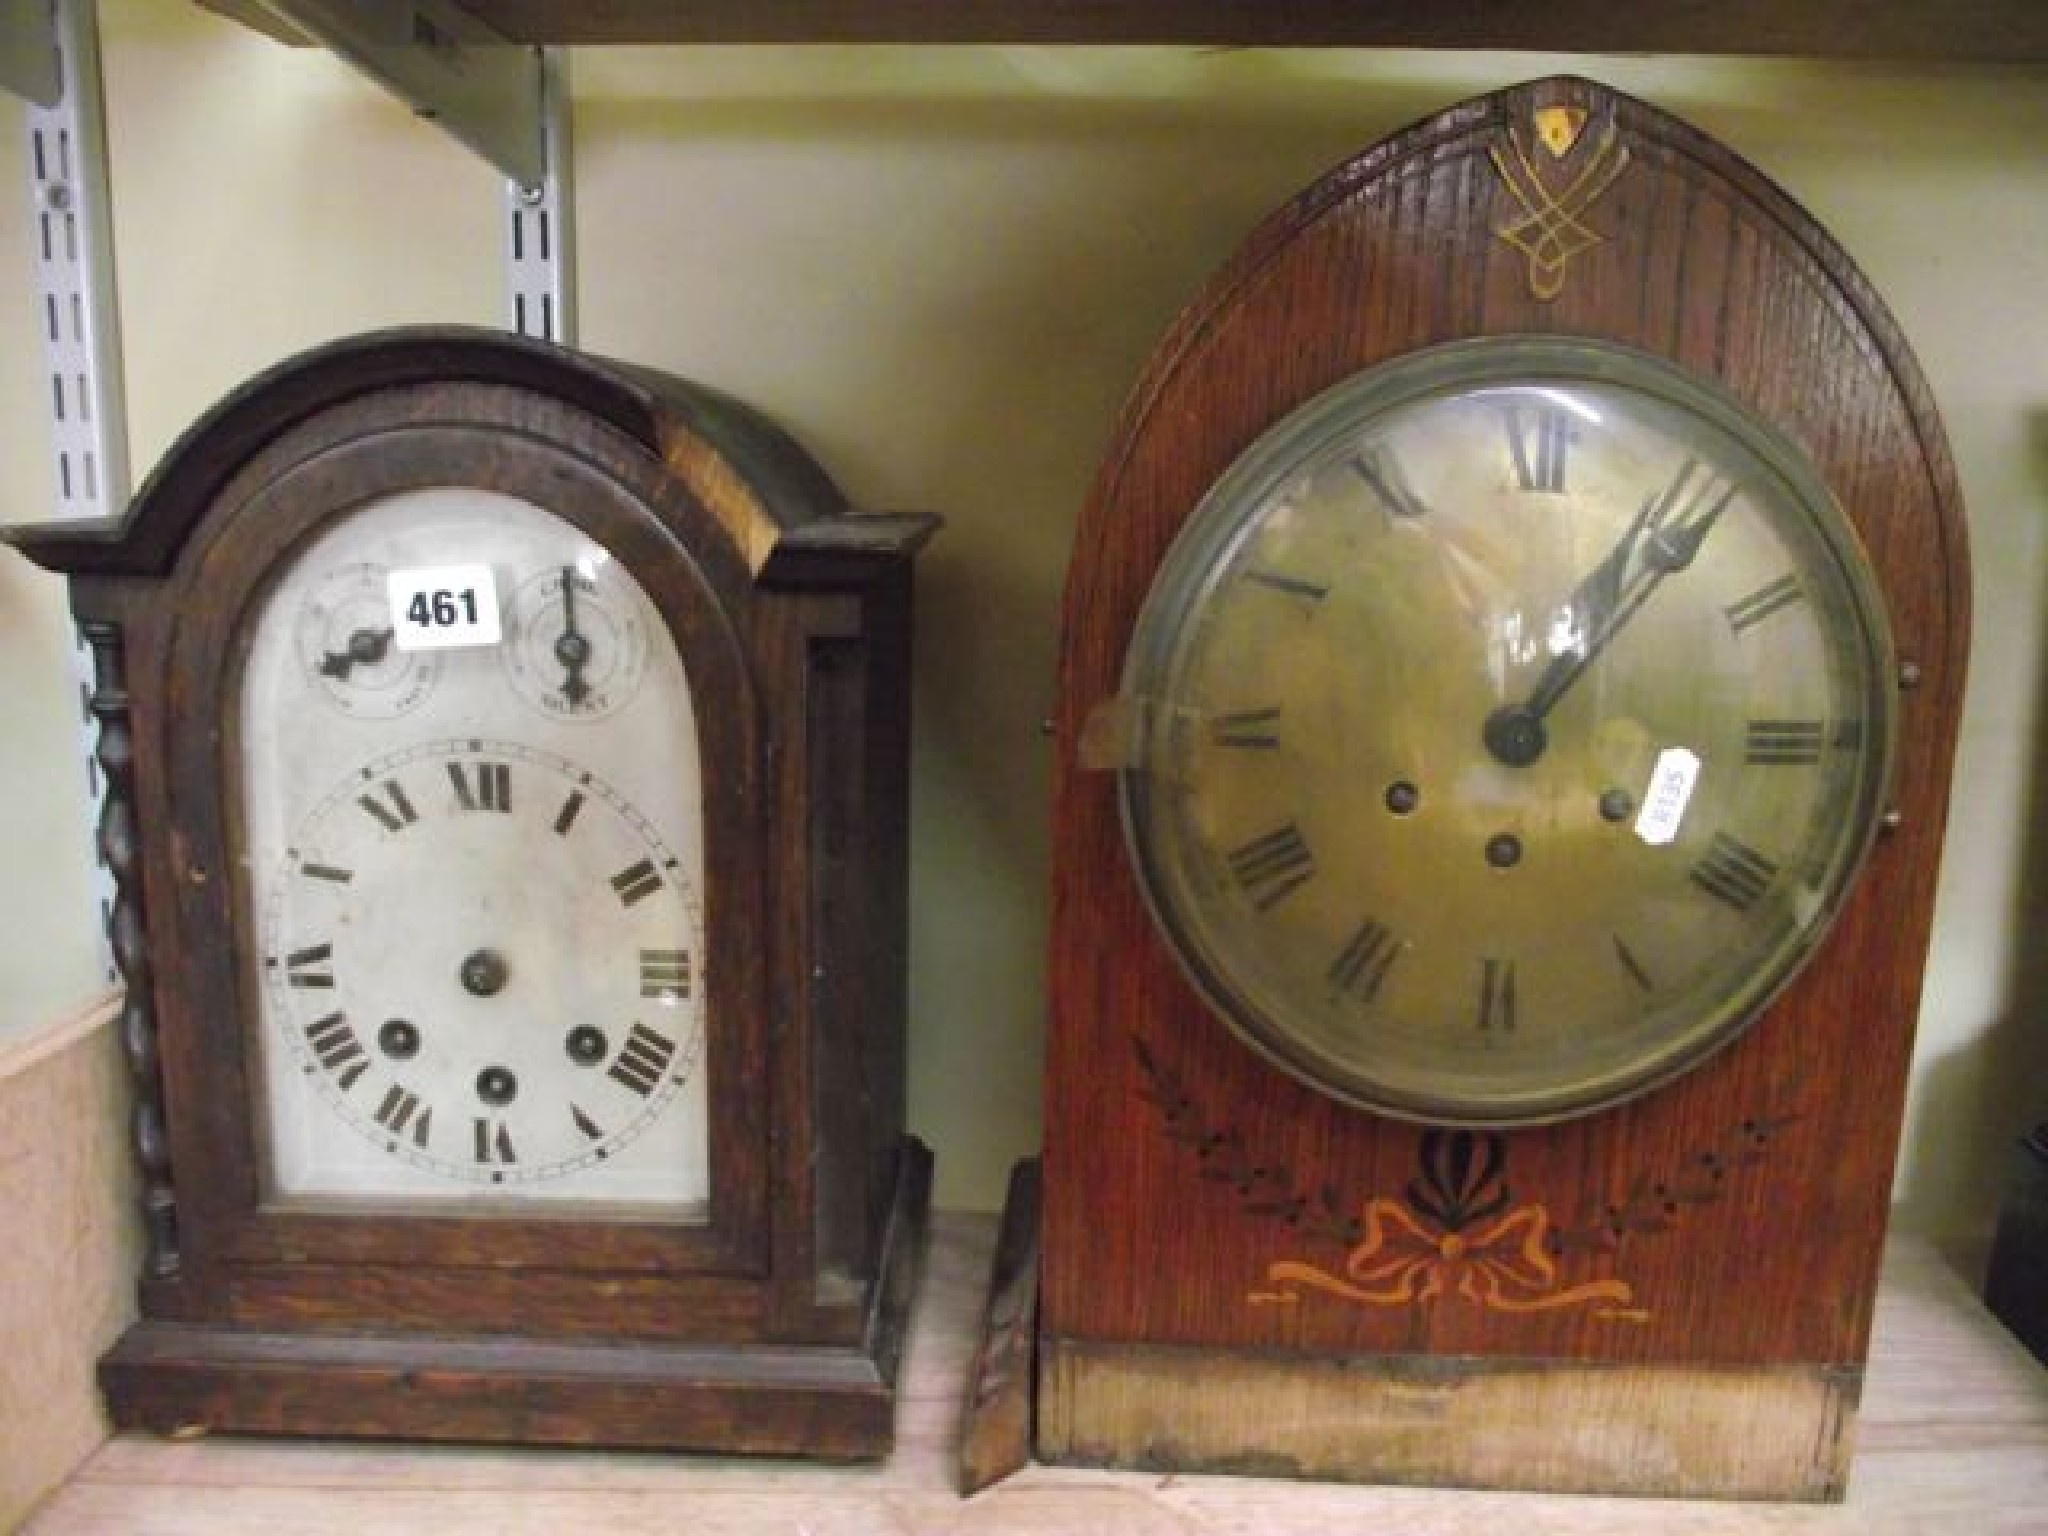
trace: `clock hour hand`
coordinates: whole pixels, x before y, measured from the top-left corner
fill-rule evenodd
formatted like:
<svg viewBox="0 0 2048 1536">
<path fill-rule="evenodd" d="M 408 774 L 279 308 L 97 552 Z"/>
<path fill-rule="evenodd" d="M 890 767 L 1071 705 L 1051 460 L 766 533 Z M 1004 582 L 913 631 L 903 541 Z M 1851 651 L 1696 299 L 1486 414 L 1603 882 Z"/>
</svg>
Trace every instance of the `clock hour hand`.
<svg viewBox="0 0 2048 1536">
<path fill-rule="evenodd" d="M 381 630 L 361 628 L 352 631 L 343 649 L 324 652 L 317 669 L 322 676 L 346 680 L 356 665 L 373 666 L 384 659 L 394 638 L 395 631 L 388 627 Z"/>
<path fill-rule="evenodd" d="M 566 565 L 561 568 L 561 587 L 563 603 L 563 628 L 553 644 L 553 655 L 565 670 L 561 692 L 572 707 L 582 702 L 590 690 L 582 675 L 591 657 L 590 643 L 578 626 L 575 602 L 575 567 Z"/>
<path fill-rule="evenodd" d="M 1547 746 L 1546 716 L 1641 609 L 1666 577 L 1688 569 L 1737 490 L 1732 485 L 1686 521 L 1667 526 L 1666 517 L 1679 502 L 1697 465 L 1689 460 L 1665 492 L 1648 498 L 1613 550 L 1575 589 L 1570 602 L 1583 617 L 1579 641 L 1554 656 L 1525 700 L 1494 711 L 1483 728 L 1483 742 L 1495 759 L 1510 766 L 1525 766 L 1539 759 Z M 1687 506 L 1696 509 L 1706 497 L 1698 495 Z"/>
</svg>

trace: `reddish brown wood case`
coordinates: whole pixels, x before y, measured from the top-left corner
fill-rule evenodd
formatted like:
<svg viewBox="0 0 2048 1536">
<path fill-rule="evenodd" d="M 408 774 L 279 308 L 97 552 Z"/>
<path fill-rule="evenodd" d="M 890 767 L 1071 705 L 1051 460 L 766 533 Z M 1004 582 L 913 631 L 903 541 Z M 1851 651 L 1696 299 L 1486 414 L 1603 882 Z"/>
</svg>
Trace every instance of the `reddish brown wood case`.
<svg viewBox="0 0 2048 1536">
<path fill-rule="evenodd" d="M 891 1445 L 894 1378 L 921 1249 L 930 1154 L 904 1130 L 906 832 L 911 562 L 935 519 L 851 514 L 829 479 L 794 443 L 754 411 L 697 385 L 494 333 L 434 328 L 371 334 L 296 358 L 239 389 L 177 443 L 120 521 L 10 531 L 15 547 L 71 580 L 72 605 L 95 651 L 107 805 L 101 838 L 120 896 L 108 918 L 127 995 L 120 1023 L 138 1094 L 134 1129 L 148 1233 L 141 1318 L 101 1363 L 112 1418 L 124 1426 L 876 1456 Z M 236 674 L 255 595 L 323 520 L 383 493 L 444 484 L 483 486 L 546 506 L 610 549 L 655 602 L 691 678 L 704 760 L 706 1051 L 710 1112 L 711 1214 L 704 1224 L 278 1209 L 265 1202 L 257 1170 L 247 902 L 236 898 Z"/>
<path fill-rule="evenodd" d="M 1933 401 L 1898 328 L 1849 258 L 1790 198 L 1729 150 L 1655 109 L 1580 79 L 1549 79 L 1458 105 L 1340 165 L 1271 217 L 1178 320 L 1129 402 L 1080 525 L 1065 597 L 1059 709 L 1038 1447 L 1049 1460 L 1556 1489 L 1807 1498 L 1840 1497 L 1866 1351 L 1942 837 L 1968 634 L 1967 540 L 1955 476 Z M 1889 823 L 1825 947 L 1742 1039 L 1672 1086 L 1561 1125 L 1485 1133 L 1409 1125 L 1347 1107 L 1274 1069 L 1240 1043 L 1197 999 L 1154 930 L 1125 857 L 1114 774 L 1084 760 L 1084 728 L 1116 693 L 1134 617 L 1166 549 L 1209 485 L 1265 428 L 1329 386 L 1381 361 L 1454 338 L 1537 333 L 1602 338 L 1669 359 L 1718 384 L 1802 445 L 1847 510 L 1878 573 L 1901 660 L 1901 721 Z M 1274 1265 L 1307 1264 L 1344 1282 L 1291 1306 L 1267 1304 Z"/>
</svg>

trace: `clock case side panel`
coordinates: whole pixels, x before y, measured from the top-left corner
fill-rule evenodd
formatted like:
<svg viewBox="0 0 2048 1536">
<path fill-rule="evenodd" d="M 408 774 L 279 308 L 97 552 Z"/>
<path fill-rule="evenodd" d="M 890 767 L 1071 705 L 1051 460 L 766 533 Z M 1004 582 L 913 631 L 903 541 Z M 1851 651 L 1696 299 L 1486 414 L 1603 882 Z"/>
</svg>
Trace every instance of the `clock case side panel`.
<svg viewBox="0 0 2048 1536">
<path fill-rule="evenodd" d="M 1783 193 L 1734 155 L 1658 111 L 1580 79 L 1540 81 L 1454 107 L 1339 167 L 1269 219 L 1180 319 L 1131 398 L 1079 527 L 1063 608 L 1047 1121 L 1044 1328 L 1048 1345 L 1210 1348 L 1360 1359 L 1528 1358 L 1695 1365 L 1860 1363 L 1865 1347 L 1943 823 L 1968 632 L 1967 542 L 1953 468 L 1929 392 L 1896 325 L 1845 254 Z M 1338 1271 L 1364 1238 L 1354 1219 L 1369 1197 L 1400 1198 L 1432 1173 L 1425 1132 L 1339 1106 L 1253 1058 L 1197 1003 L 1156 937 L 1126 865 L 1114 793 L 1114 728 L 1123 652 L 1154 568 L 1204 489 L 1265 427 L 1328 387 L 1377 362 L 1460 337 L 1537 333 L 1601 338 L 1678 362 L 1785 426 L 1834 485 L 1877 568 L 1909 675 L 1891 802 L 1900 810 L 1820 957 L 1747 1036 L 1681 1082 L 1589 1120 L 1505 1134 L 1505 1187 L 1548 1213 L 1580 1282 L 1630 1282 L 1660 1320 L 1628 1329 L 1567 1306 L 1514 1318 L 1474 1305 L 1264 1308 L 1247 1304 L 1273 1261 L 1298 1258 Z M 1501 234 L 1521 213 L 1493 158 L 1551 107 L 1583 113 L 1580 160 L 1610 142 L 1625 160 L 1604 199 L 1576 212 L 1596 234 L 1552 298 L 1533 290 L 1529 259 Z M 1758 1167 L 1741 1190 L 1697 1190 L 1685 1170 L 1716 1149 Z"/>
<path fill-rule="evenodd" d="M 775 1337 L 828 1339 L 861 1346 L 893 1377 L 922 1258 L 931 1171 L 930 1153 L 908 1130 L 905 1096 L 906 976 L 909 549 L 823 586 L 787 586 L 763 577 L 750 618 L 750 644 L 769 698 L 771 883 L 768 912 L 773 1112 L 779 1125 L 800 1129 L 775 1139 L 769 1238 L 775 1282 L 765 1300 L 767 1327 Z"/>
</svg>

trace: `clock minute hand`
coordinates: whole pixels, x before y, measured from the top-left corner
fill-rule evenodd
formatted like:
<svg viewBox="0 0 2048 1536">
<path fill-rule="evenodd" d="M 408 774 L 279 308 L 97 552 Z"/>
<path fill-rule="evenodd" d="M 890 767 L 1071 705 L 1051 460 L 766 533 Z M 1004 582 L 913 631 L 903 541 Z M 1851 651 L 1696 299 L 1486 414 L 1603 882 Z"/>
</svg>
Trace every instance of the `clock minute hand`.
<svg viewBox="0 0 2048 1536">
<path fill-rule="evenodd" d="M 1546 716 L 1632 619 L 1666 577 L 1688 569 L 1737 490 L 1732 484 L 1698 514 L 1675 526 L 1665 526 L 1664 519 L 1679 500 L 1696 465 L 1689 461 L 1663 496 L 1649 498 L 1613 551 L 1575 589 L 1572 601 L 1586 604 L 1589 631 L 1579 643 L 1555 655 L 1523 703 L 1504 706 L 1488 718 L 1483 733 L 1485 744 L 1497 760 L 1517 767 L 1536 761 L 1547 746 Z M 1696 507 L 1706 498 L 1703 492 L 1688 505 Z"/>
<path fill-rule="evenodd" d="M 1555 657 L 1522 707 L 1540 721 L 1642 607 L 1666 577 L 1689 569 L 1710 532 L 1737 492 L 1731 484 L 1709 507 L 1681 525 L 1666 527 L 1662 521 L 1664 513 L 1675 503 L 1693 467 L 1690 463 L 1658 505 L 1640 542 L 1640 563 L 1622 585 L 1617 602 L 1596 613 L 1589 638 Z"/>
</svg>

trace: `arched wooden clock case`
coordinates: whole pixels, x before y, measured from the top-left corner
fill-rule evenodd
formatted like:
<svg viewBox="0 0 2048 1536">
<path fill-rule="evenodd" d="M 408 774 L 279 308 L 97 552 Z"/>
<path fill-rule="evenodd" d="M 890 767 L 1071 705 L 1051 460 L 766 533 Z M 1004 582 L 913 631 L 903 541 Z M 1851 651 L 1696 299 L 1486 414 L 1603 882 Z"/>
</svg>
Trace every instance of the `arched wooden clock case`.
<svg viewBox="0 0 2048 1536">
<path fill-rule="evenodd" d="M 1801 1498 L 1841 1496 L 1863 1370 L 1935 884 L 1968 633 L 1965 531 L 1953 469 L 1927 388 L 1892 319 L 1843 251 L 1779 190 L 1728 150 L 1660 112 L 1581 79 L 1549 79 L 1468 102 L 1397 135 L 1328 174 L 1268 219 L 1182 316 L 1132 395 L 1079 528 L 1065 599 L 1055 812 L 1055 890 L 1036 1444 L 1049 1461 L 1588 1491 Z M 1868 858 L 1804 968 L 1720 1047 L 1618 1098 L 1508 1124 L 1326 1092 L 1226 1027 L 1147 911 L 1119 808 L 1150 700 L 1122 696 L 1134 629 L 1170 547 L 1211 488 L 1262 434 L 1345 381 L 1425 349 L 1511 337 L 1621 349 L 1697 379 L 1796 446 L 1854 528 L 1896 647 L 1889 788 Z M 1306 849 L 1272 832 L 1215 860 L 1255 925 L 1314 877 Z M 1447 1029 L 1514 1029 L 1508 962 L 1474 961 L 1469 1007 Z M 1331 984 L 1362 992 L 1392 946 L 1370 925 L 1331 961 Z M 1429 518 L 1364 456 L 1353 463 L 1372 516 Z M 1211 744 L 1266 747 L 1287 722 L 1241 702 Z M 1557 489 L 1539 460 L 1501 448 L 1505 494 Z M 1749 903 L 1747 889 L 1695 892 L 1705 909 Z M 1751 723 L 1751 765 L 1787 755 Z M 1737 630 L 1767 605 L 1724 600 Z M 1263 577 L 1306 609 L 1312 586 Z M 1403 875 L 1425 892 L 1441 872 L 1418 866 Z M 1535 1006 L 1524 958 L 1523 1024 Z"/>
<path fill-rule="evenodd" d="M 895 1369 L 921 1250 L 930 1156 L 904 1129 L 904 907 L 911 560 L 935 519 L 857 515 L 797 445 L 753 411 L 698 386 L 493 333 L 436 329 L 381 333 L 305 354 L 240 388 L 179 441 L 118 523 L 12 531 L 18 549 L 70 577 L 73 607 L 95 652 L 107 804 L 102 840 L 120 891 L 109 920 L 127 993 L 120 1026 L 138 1092 L 134 1124 L 147 1233 L 141 1314 L 99 1368 L 119 1426 L 875 1456 L 891 1444 Z M 261 616 L 296 553 L 358 508 L 383 502 L 393 527 L 450 489 L 523 514 L 593 553 L 580 596 L 564 563 L 539 571 L 529 595 L 587 641 L 607 610 L 632 668 L 671 646 L 694 707 L 699 804 L 678 812 L 702 837 L 677 949 L 631 950 L 561 942 L 561 965 L 609 968 L 628 1000 L 610 1014 L 562 1017 L 586 1096 L 541 1127 L 615 1164 L 633 1152 L 610 1118 L 663 1099 L 691 1066 L 703 1148 L 687 1178 L 642 1153 L 653 1188 L 692 1190 L 687 1206 L 495 1202 L 534 1133 L 487 1130 L 486 1106 L 433 1101 L 432 1155 L 483 1195 L 416 1200 L 402 1168 L 364 1198 L 287 1198 L 265 1146 L 266 1096 L 300 1069 L 393 1150 L 427 1160 L 429 1104 L 375 1075 L 433 1036 L 433 1008 L 387 1024 L 312 1016 L 282 1078 L 262 1075 L 263 997 L 321 996 L 355 979 L 339 928 L 284 955 L 244 865 L 255 816 L 243 802 L 252 735 L 330 729 L 317 688 L 390 721 L 349 728 L 384 752 L 327 816 L 365 857 L 456 831 L 461 811 L 521 811 L 540 857 L 612 827 L 622 847 L 664 848 L 625 797 L 538 748 L 470 776 L 461 758 L 406 742 L 408 693 L 372 699 L 369 680 L 407 675 L 380 617 L 311 641 L 296 715 L 274 721 L 235 705 Z M 478 659 L 501 719 L 526 719 L 507 689 L 557 689 L 540 703 L 599 711 L 551 628 L 537 635 L 527 675 Z M 591 926 L 656 909 L 686 877 L 607 851 L 588 893 Z M 481 954 L 463 982 L 477 998 L 518 990 L 523 953 Z M 630 1020 L 686 998 L 702 1011 L 691 1049 Z M 301 861 L 283 901 L 322 899 L 352 872 Z M 382 599 L 351 567 L 332 579 L 346 601 Z M 302 601 L 316 619 L 332 609 L 323 587 Z M 477 1090 L 509 1101 L 512 1073 Z"/>
</svg>

